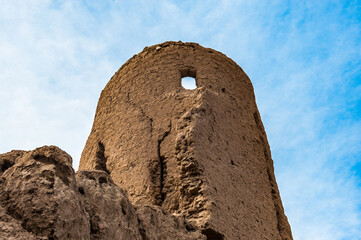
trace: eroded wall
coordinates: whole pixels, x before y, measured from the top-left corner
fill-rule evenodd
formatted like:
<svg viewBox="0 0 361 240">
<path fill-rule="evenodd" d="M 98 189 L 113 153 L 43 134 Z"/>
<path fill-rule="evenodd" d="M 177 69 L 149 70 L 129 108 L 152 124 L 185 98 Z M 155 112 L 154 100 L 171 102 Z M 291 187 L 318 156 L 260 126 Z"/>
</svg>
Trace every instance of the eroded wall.
<svg viewBox="0 0 361 240">
<path fill-rule="evenodd" d="M 201 231 L 210 239 L 292 239 L 290 228 L 283 209 L 274 175 L 273 163 L 266 135 L 256 105 L 252 85 L 248 77 L 238 65 L 221 53 L 193 43 L 167 42 L 146 49 L 126 62 L 115 74 L 101 93 L 92 129 L 82 154 L 79 169 L 96 169 L 108 172 L 116 184 L 125 189 L 132 203 L 138 206 L 159 206 L 168 214 L 185 218 L 188 231 Z M 188 91 L 181 86 L 181 78 L 187 76 L 196 77 L 197 89 Z"/>
</svg>

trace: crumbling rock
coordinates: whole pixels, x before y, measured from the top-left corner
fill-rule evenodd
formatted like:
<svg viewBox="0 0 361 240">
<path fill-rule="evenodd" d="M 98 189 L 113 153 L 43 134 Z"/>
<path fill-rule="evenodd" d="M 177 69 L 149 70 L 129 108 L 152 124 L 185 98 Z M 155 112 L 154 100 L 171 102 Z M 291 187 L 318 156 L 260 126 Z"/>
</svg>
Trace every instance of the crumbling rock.
<svg viewBox="0 0 361 240">
<path fill-rule="evenodd" d="M 125 63 L 113 76 L 101 94 L 92 129 L 82 154 L 78 174 L 73 171 L 71 157 L 56 146 L 46 146 L 30 151 L 14 151 L 0 155 L 0 239 L 137 239 L 141 240 L 176 239 L 184 240 L 197 239 L 209 240 L 250 239 L 292 240 L 291 230 L 284 212 L 274 174 L 273 163 L 266 135 L 255 101 L 252 85 L 248 77 L 238 65 L 221 53 L 192 43 L 168 42 L 146 48 Z M 181 77 L 195 77 L 197 86 L 196 90 L 186 90 L 181 85 Z"/>
<path fill-rule="evenodd" d="M 184 218 L 179 216 L 167 214 L 161 207 L 154 205 L 146 205 L 138 208 L 137 213 L 139 220 L 139 228 L 142 234 L 143 239 L 155 240 L 160 239 L 164 239 L 195 240 L 207 240 L 206 236 L 198 231 L 188 231 Z"/>
<path fill-rule="evenodd" d="M 55 146 L 37 148 L 33 151 L 25 153 L 14 165 L 6 170 L 2 175 L 0 181 L 0 200 L 2 207 L 6 210 L 6 214 L 19 221 L 23 229 L 32 234 L 39 239 L 89 239 L 89 218 L 84 209 L 83 203 L 77 189 L 75 177 L 75 173 L 71 166 L 72 160 L 70 156 Z"/>
<path fill-rule="evenodd" d="M 12 150 L 11 152 L 0 154 L 0 176 L 9 168 L 14 165 L 17 161 L 19 159 L 28 151 L 16 150 Z"/>
<path fill-rule="evenodd" d="M 137 209 L 132 205 L 123 189 L 115 184 L 107 172 L 102 170 L 81 170 L 76 175 L 71 166 L 72 160 L 70 156 L 60 149 L 54 146 L 46 146 L 18 155 L 13 152 L 0 155 L 0 159 L 8 159 L 13 160 L 13 165 L 5 170 L 0 179 L 0 240 L 11 239 L 17 240 L 48 239 L 83 239 L 98 240 L 102 239 L 137 240 L 176 239 L 184 240 L 199 239 L 205 239 L 204 235 L 199 232 L 188 232 L 183 218 L 168 215 L 157 206 L 143 206 Z M 17 156 L 12 159 L 8 156 Z"/>
<path fill-rule="evenodd" d="M 15 219 L 6 213 L 6 211 L 1 205 L 0 208 L 0 239 L 3 240 L 20 240 L 24 239 L 31 240 L 36 240 L 36 239 L 33 234 L 30 233 L 22 227 L 21 222 L 21 221 Z"/>
<path fill-rule="evenodd" d="M 141 239 L 138 227 L 138 219 L 134 208 L 128 199 L 124 191 L 114 184 L 109 175 L 104 171 L 84 171 L 86 170 L 78 172 L 76 177 L 79 191 L 83 196 L 85 204 L 85 208 L 89 215 L 90 221 L 91 239 L 125 239 L 135 239 L 133 240 Z"/>
</svg>

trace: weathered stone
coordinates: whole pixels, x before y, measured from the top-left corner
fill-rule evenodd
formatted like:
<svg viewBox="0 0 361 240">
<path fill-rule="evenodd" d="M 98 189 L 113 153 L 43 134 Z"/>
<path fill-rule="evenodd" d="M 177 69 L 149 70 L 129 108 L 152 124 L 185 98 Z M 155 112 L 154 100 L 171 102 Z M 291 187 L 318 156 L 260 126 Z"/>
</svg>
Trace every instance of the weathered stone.
<svg viewBox="0 0 361 240">
<path fill-rule="evenodd" d="M 256 105 L 252 85 L 248 77 L 238 65 L 224 55 L 214 50 L 205 48 L 193 43 L 168 42 L 147 48 L 129 60 L 116 72 L 102 92 L 98 105 L 92 130 L 82 154 L 79 169 L 99 169 L 109 172 L 115 183 L 122 187 L 128 192 L 130 200 L 137 206 L 158 205 L 167 213 L 185 217 L 188 228 L 201 231 L 210 239 L 292 239 L 290 228 L 283 209 L 274 175 L 273 163 L 265 132 Z M 181 86 L 181 77 L 196 77 L 197 89 L 188 91 Z"/>
<path fill-rule="evenodd" d="M 113 239 L 126 240 L 131 239 L 138 240 L 142 239 L 140 233 L 139 233 L 138 220 L 135 210 L 122 189 L 115 185 L 109 175 L 103 171 L 93 170 L 95 171 L 79 171 L 77 174 L 77 179 L 79 192 L 83 195 L 85 203 L 86 210 L 89 214 L 90 218 L 91 235 L 91 239 Z"/>
<path fill-rule="evenodd" d="M 21 240 L 44 239 L 70 239 L 111 240 L 115 239 L 124 240 L 132 239 L 136 240 L 177 239 L 206 239 L 199 231 L 188 232 L 183 218 L 167 214 L 157 206 L 143 206 L 136 210 L 129 200 L 125 192 L 119 186 L 115 185 L 109 174 L 102 170 L 80 171 L 76 174 L 70 165 L 72 161 L 70 156 L 55 146 L 44 146 L 33 151 L 23 152 L 19 155 L 12 152 L 0 155 L 0 159 L 10 159 L 11 163 L 4 172 L 0 179 L 0 240 L 7 239 Z"/>
<path fill-rule="evenodd" d="M 74 171 L 71 166 L 72 160 L 70 156 L 55 146 L 45 146 L 34 150 L 23 155 L 23 157 L 3 173 L 0 182 L 0 200 L 8 215 L 20 221 L 23 228 L 40 239 L 89 239 L 89 223 L 88 216 L 84 210 L 80 195 L 77 190 Z"/>
<path fill-rule="evenodd" d="M 19 159 L 28 151 L 16 150 L 12 150 L 11 152 L 0 154 L 0 176 L 9 168 L 13 166 L 17 161 Z"/>
<path fill-rule="evenodd" d="M 168 239 L 187 240 L 205 240 L 207 239 L 205 235 L 198 231 L 188 231 L 185 222 L 184 217 L 181 217 L 167 214 L 161 207 L 152 205 L 153 206 L 142 206 L 137 210 L 137 214 L 139 219 L 139 228 L 141 232 L 143 239 L 156 240 L 160 239 L 164 240 Z"/>
<path fill-rule="evenodd" d="M 0 240 L 36 240 L 35 236 L 29 232 L 24 229 L 21 224 L 21 221 L 15 219 L 6 213 L 6 211 L 0 204 Z"/>
</svg>

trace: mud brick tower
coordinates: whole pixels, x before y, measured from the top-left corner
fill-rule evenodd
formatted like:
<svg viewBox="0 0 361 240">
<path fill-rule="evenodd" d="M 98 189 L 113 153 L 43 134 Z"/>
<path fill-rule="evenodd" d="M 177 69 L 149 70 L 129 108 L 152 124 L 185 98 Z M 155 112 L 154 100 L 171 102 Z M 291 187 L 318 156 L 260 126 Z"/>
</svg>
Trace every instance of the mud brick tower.
<svg viewBox="0 0 361 240">
<path fill-rule="evenodd" d="M 92 129 L 82 154 L 79 169 L 100 170 L 108 172 L 116 184 L 126 190 L 131 201 L 135 206 L 154 205 L 160 206 L 167 214 L 184 218 L 188 231 L 200 231 L 210 239 L 261 239 L 278 240 L 292 239 L 291 230 L 284 212 L 274 174 L 273 163 L 265 131 L 256 104 L 252 84 L 248 77 L 236 63 L 221 53 L 194 43 L 167 42 L 146 48 L 142 52 L 128 60 L 114 75 L 101 93 Z M 188 76 L 195 78 L 197 87 L 193 90 L 184 89 L 181 84 L 181 79 Z"/>
</svg>

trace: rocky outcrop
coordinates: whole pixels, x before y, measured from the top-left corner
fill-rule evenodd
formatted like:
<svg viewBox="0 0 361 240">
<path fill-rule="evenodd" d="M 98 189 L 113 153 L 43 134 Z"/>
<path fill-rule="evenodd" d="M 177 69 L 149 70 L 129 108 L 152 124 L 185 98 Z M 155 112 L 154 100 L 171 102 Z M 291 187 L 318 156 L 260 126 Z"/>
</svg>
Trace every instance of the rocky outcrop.
<svg viewBox="0 0 361 240">
<path fill-rule="evenodd" d="M 112 180 L 105 171 L 82 171 L 78 172 L 76 178 L 77 178 L 78 190 L 82 196 L 85 203 L 85 210 L 89 215 L 91 239 L 132 239 L 136 240 L 141 238 L 138 226 L 138 219 L 134 208 L 126 196 L 123 190 L 114 184 Z"/>
<path fill-rule="evenodd" d="M 158 207 L 154 206 L 143 206 L 137 209 L 130 202 L 124 190 L 117 186 L 106 172 L 100 170 L 80 171 L 76 174 L 71 166 L 72 160 L 70 156 L 60 149 L 54 146 L 46 146 L 27 152 L 12 152 L 0 155 L 0 162 L 11 162 L 0 177 L 0 239 L 28 240 L 37 239 L 89 239 L 93 240 L 100 239 L 138 240 L 149 239 L 205 239 L 204 235 L 198 232 L 189 233 L 182 218 L 168 215 Z"/>
<path fill-rule="evenodd" d="M 57 147 L 43 147 L 24 154 L 20 159 L 15 160 L 16 163 L 2 174 L 0 182 L 0 201 L 7 214 L 20 222 L 23 229 L 41 239 L 89 239 L 89 218 L 85 211 L 81 197 L 77 189 L 75 178 L 75 173 L 71 166 L 72 162 L 71 157 Z"/>
<path fill-rule="evenodd" d="M 251 82 L 239 66 L 220 52 L 191 43 L 168 42 L 147 48 L 124 64 L 111 79 L 101 94 L 92 129 L 81 157 L 79 171 L 75 173 L 70 155 L 55 146 L 46 146 L 30 151 L 13 151 L 0 155 L 0 239 L 117 239 L 162 240 L 172 239 L 189 240 L 193 239 L 212 240 L 255 239 L 292 240 L 292 233 L 283 209 L 275 178 L 269 145 L 257 108 Z M 197 86 L 196 90 L 185 90 L 181 84 L 181 79 L 188 76 L 195 78 Z"/>
<path fill-rule="evenodd" d="M 13 150 L 13 151 L 6 153 L 0 155 L 0 177 L 5 171 L 16 163 L 17 159 L 19 159 L 28 151 L 17 150 Z"/>
</svg>

